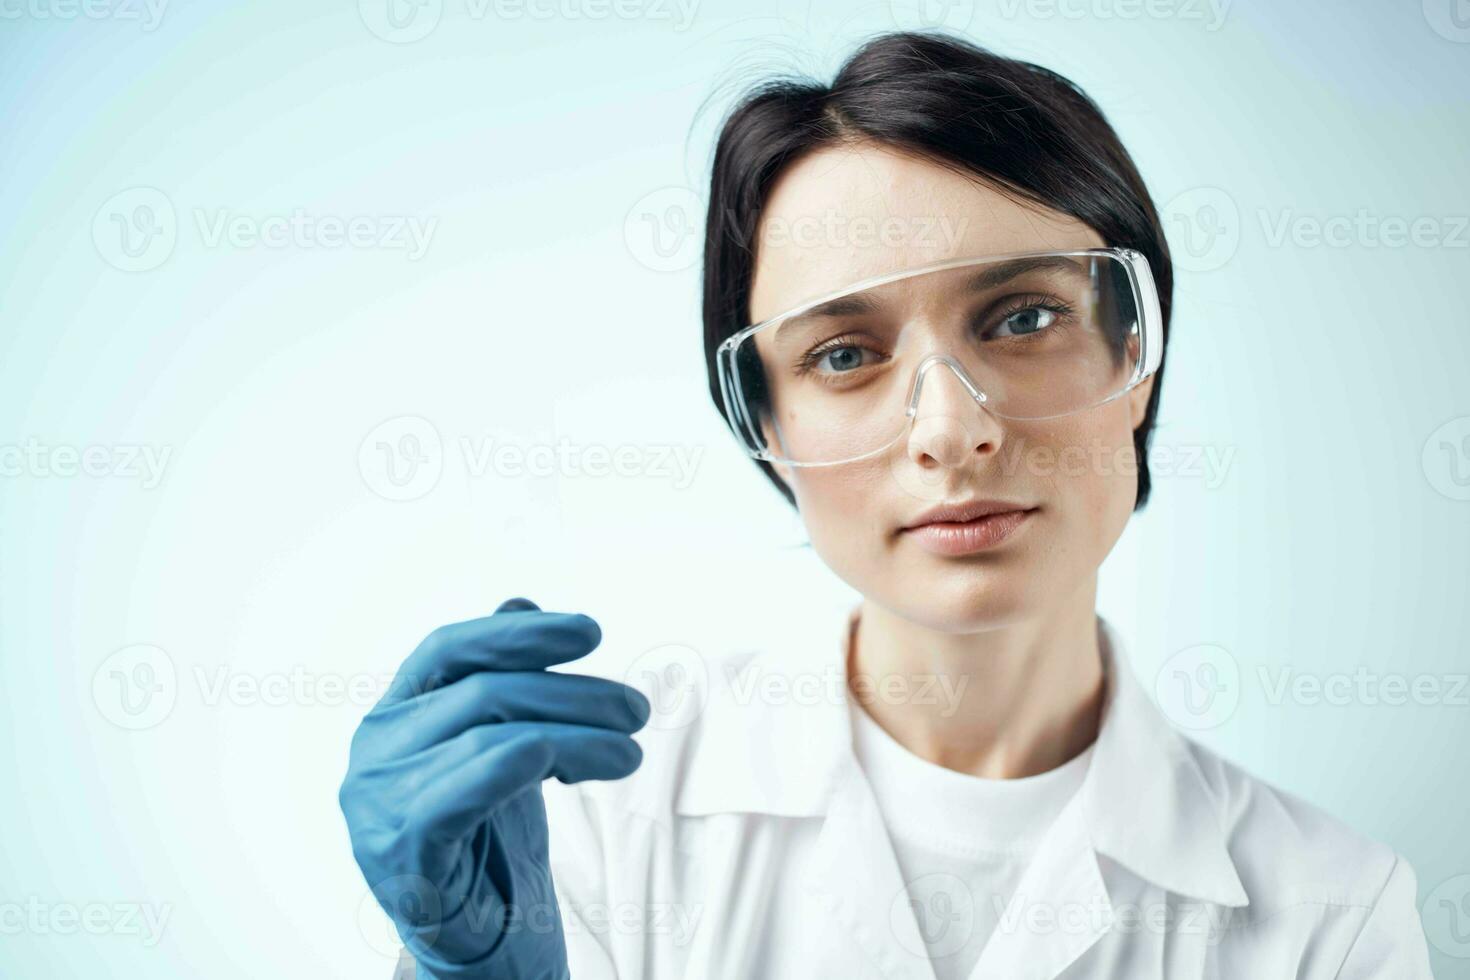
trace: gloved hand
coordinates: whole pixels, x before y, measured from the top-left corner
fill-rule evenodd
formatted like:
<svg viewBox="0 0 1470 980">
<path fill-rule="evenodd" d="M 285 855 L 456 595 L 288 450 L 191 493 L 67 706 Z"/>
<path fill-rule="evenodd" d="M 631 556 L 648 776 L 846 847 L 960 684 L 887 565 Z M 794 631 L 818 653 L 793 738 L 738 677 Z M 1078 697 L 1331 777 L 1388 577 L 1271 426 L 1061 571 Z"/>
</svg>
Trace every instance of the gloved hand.
<svg viewBox="0 0 1470 980">
<path fill-rule="evenodd" d="M 365 716 L 352 740 L 348 770 L 339 792 L 355 858 L 374 893 L 418 963 L 420 977 L 513 980 L 567 977 L 566 946 L 548 862 L 548 830 L 540 783 L 552 775 L 564 782 L 627 777 L 642 762 L 642 750 L 630 736 L 648 721 L 650 704 L 638 690 L 612 680 L 543 670 L 585 655 L 601 642 L 601 627 L 587 615 L 545 612 L 527 598 L 512 598 L 487 617 L 438 628 L 406 659 L 383 698 Z"/>
</svg>

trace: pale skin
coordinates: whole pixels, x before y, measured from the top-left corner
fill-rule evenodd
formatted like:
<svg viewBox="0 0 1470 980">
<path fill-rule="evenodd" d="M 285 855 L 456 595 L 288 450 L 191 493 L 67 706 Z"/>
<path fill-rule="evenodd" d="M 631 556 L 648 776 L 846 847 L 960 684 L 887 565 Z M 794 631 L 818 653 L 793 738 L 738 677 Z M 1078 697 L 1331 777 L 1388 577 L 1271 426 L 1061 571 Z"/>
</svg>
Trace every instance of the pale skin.
<svg viewBox="0 0 1470 980">
<path fill-rule="evenodd" d="M 848 675 L 907 677 L 912 692 L 928 677 L 946 677 L 950 690 L 963 692 L 959 705 L 924 699 L 865 698 L 865 708 L 895 739 L 923 759 L 954 770 L 990 778 L 1021 778 L 1054 768 L 1081 752 L 1097 738 L 1104 687 L 1095 609 L 1098 569 L 1123 531 L 1136 501 L 1137 481 L 1131 466 L 1006 466 L 1007 459 L 1080 447 L 1133 461 L 1132 432 L 1142 422 L 1154 379 L 1148 379 L 1121 397 L 1074 415 L 1043 421 L 1016 421 L 991 415 L 951 377 L 923 389 L 918 419 L 891 448 L 875 457 L 829 467 L 774 466 L 791 488 L 814 549 L 830 568 L 863 596 Z M 864 278 L 950 259 L 1040 250 L 1093 248 L 1113 244 L 1076 218 L 1018 200 L 979 180 L 893 148 L 861 142 L 814 151 L 785 168 L 762 213 L 750 307 L 753 323 Z M 917 546 L 900 529 L 936 503 L 976 496 L 1018 502 L 1037 509 L 1014 535 L 993 549 L 958 557 L 936 555 Z"/>
</svg>

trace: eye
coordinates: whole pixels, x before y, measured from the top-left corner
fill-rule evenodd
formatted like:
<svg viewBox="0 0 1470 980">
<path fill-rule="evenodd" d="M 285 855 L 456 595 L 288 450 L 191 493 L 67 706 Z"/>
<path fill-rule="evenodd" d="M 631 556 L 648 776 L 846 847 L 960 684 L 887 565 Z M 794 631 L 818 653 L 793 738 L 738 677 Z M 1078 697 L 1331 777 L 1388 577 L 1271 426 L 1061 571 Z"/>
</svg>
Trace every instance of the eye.
<svg viewBox="0 0 1470 980">
<path fill-rule="evenodd" d="M 1010 302 L 999 312 L 1000 320 L 996 326 L 982 332 L 981 337 L 986 340 L 1023 338 L 1035 336 L 1058 328 L 1073 311 L 1072 306 L 1052 298 L 1038 295 L 1018 298 Z"/>
<path fill-rule="evenodd" d="M 1018 336 L 1036 333 L 1053 325 L 1057 318 L 1057 312 L 1041 307 L 1030 307 L 1007 315 L 999 326 L 995 335 L 1000 336 Z"/>
<path fill-rule="evenodd" d="M 801 357 L 798 369 L 800 373 L 814 372 L 828 376 L 852 373 L 877 359 L 877 353 L 848 339 L 838 338 L 813 348 Z"/>
<path fill-rule="evenodd" d="M 863 348 L 847 345 L 833 348 L 821 354 L 818 361 L 819 365 L 833 369 L 837 373 L 853 370 L 862 365 Z"/>
</svg>

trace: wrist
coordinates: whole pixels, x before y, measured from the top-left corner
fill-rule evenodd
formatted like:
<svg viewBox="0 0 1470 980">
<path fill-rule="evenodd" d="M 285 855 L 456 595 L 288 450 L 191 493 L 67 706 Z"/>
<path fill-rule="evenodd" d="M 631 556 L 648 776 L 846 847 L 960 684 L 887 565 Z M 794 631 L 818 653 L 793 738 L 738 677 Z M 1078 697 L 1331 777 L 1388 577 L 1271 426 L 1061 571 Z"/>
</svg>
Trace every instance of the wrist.
<svg viewBox="0 0 1470 980">
<path fill-rule="evenodd" d="M 488 903 L 468 902 L 452 915 L 434 926 L 404 936 L 405 947 L 418 965 L 417 978 L 428 980 L 568 980 L 566 953 L 559 920 L 549 924 L 518 918 L 496 897 Z"/>
</svg>

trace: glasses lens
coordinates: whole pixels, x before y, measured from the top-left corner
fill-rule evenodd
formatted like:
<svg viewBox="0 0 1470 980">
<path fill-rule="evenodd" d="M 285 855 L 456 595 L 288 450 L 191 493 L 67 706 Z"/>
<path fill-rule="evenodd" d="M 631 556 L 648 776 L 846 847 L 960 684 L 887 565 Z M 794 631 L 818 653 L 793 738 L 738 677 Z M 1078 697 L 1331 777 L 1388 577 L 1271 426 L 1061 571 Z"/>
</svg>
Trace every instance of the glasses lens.
<svg viewBox="0 0 1470 980">
<path fill-rule="evenodd" d="M 946 354 L 961 364 L 985 398 L 984 409 L 1010 419 L 1049 418 L 1090 408 L 1126 390 L 1141 356 L 1141 326 L 1130 269 L 1123 260 L 1106 254 L 1053 254 L 997 260 L 922 273 L 845 294 L 768 324 L 743 339 L 722 366 L 741 433 L 752 448 L 797 464 L 841 462 L 874 453 L 894 441 L 907 428 L 919 364 L 932 354 Z M 920 379 L 918 415 L 926 413 L 924 390 L 931 382 Z"/>
</svg>

